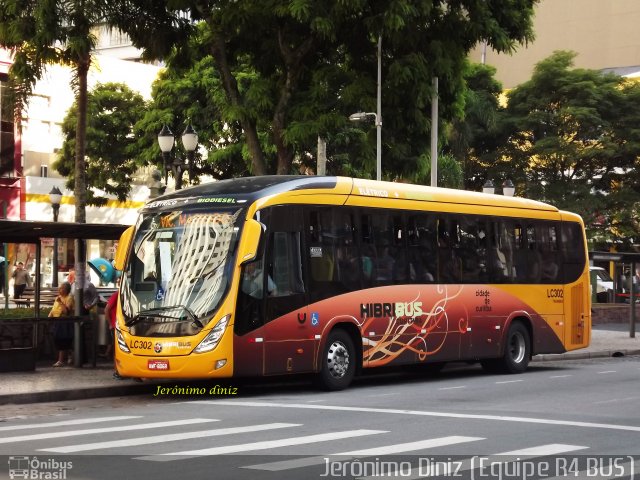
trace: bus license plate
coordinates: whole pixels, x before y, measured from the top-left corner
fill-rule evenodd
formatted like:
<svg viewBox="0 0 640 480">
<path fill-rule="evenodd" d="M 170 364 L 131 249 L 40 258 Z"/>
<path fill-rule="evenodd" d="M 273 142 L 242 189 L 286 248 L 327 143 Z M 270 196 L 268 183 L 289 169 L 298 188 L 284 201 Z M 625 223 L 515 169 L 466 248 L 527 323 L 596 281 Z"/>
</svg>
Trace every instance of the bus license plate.
<svg viewBox="0 0 640 480">
<path fill-rule="evenodd" d="M 148 360 L 148 369 L 151 370 L 169 370 L 169 361 L 167 360 Z"/>
</svg>

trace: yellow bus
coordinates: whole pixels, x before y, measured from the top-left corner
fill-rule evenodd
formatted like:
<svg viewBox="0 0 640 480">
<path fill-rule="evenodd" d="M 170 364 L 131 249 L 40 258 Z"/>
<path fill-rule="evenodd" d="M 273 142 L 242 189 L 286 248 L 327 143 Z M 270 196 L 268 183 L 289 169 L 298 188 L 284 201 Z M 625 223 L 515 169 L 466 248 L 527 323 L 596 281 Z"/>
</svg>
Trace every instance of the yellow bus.
<svg viewBox="0 0 640 480">
<path fill-rule="evenodd" d="M 388 365 L 431 364 L 435 368 L 451 361 L 479 361 L 486 370 L 523 373 L 534 354 L 563 352 L 588 346 L 590 338 L 589 274 L 584 226 L 579 216 L 536 201 L 457 190 L 338 177 L 292 176 L 264 176 L 226 180 L 177 191 L 152 201 L 142 209 L 137 224 L 124 233 L 118 245 L 116 268 L 123 270 L 116 327 L 116 368 L 125 377 L 199 378 L 272 375 L 314 372 L 326 389 L 344 389 L 361 369 Z"/>
</svg>

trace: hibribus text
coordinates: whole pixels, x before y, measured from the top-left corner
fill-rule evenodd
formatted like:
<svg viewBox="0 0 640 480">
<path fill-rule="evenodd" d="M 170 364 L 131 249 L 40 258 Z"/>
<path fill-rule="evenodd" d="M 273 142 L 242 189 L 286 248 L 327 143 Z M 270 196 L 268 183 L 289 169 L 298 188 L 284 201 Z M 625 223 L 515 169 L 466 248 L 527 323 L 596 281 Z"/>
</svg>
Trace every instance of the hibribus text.
<svg viewBox="0 0 640 480">
<path fill-rule="evenodd" d="M 423 315 L 422 302 L 418 301 L 416 302 L 377 303 L 360 304 L 360 314 L 362 318 L 370 317 L 374 318 L 389 317 L 418 317 Z"/>
<path fill-rule="evenodd" d="M 209 388 L 203 387 L 189 387 L 191 386 L 182 387 L 175 385 L 176 386 L 169 387 L 157 386 L 157 390 L 152 396 L 167 395 L 237 395 L 237 387 L 224 386 L 218 385 Z"/>
</svg>

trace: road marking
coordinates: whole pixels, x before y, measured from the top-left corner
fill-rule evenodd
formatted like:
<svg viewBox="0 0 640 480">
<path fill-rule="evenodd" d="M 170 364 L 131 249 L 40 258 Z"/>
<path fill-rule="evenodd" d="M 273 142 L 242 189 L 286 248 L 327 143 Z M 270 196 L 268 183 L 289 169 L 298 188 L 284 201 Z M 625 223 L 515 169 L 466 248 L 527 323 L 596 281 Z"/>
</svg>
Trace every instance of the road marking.
<svg viewBox="0 0 640 480">
<path fill-rule="evenodd" d="M 495 382 L 495 384 L 503 384 L 516 383 L 524 381 L 522 380 L 511 380 L 507 381 L 503 381 Z"/>
<path fill-rule="evenodd" d="M 30 429 L 45 428 L 62 426 L 79 425 L 84 424 L 105 422 L 143 418 L 139 416 L 117 416 L 113 417 L 101 417 L 89 419 L 83 419 L 69 420 L 37 424 L 6 426 L 0 427 L 0 431 L 8 431 Z"/>
<path fill-rule="evenodd" d="M 162 461 L 166 461 L 181 460 L 193 457 L 202 456 L 211 456 L 270 449 L 291 446 L 300 445 L 365 436 L 383 433 L 388 433 L 388 431 L 372 430 L 366 430 L 362 429 L 313 435 L 250 443 L 217 447 L 196 450 L 192 450 L 154 455 L 143 457 L 138 457 L 139 460 Z"/>
<path fill-rule="evenodd" d="M 551 376 L 548 378 L 565 378 L 573 376 L 570 374 L 566 374 L 568 375 L 563 375 Z"/>
<path fill-rule="evenodd" d="M 596 373 L 600 374 L 603 374 L 616 373 L 616 371 L 603 371 L 599 372 Z"/>
<path fill-rule="evenodd" d="M 589 448 L 590 447 L 583 446 L 560 444 L 549 444 L 538 446 L 494 454 L 497 456 L 537 456 L 558 455 L 560 454 Z"/>
<path fill-rule="evenodd" d="M 463 389 L 467 387 L 465 386 L 457 386 L 453 387 L 446 387 L 438 388 L 438 390 L 446 390 Z"/>
<path fill-rule="evenodd" d="M 375 397 L 379 397 L 396 396 L 400 394 L 398 393 L 387 393 L 385 394 L 379 394 L 371 395 L 367 395 L 367 397 L 371 398 Z"/>
<path fill-rule="evenodd" d="M 442 412 L 364 407 L 358 407 L 331 405 L 287 404 L 253 401 L 209 400 L 196 400 L 184 403 L 195 404 L 205 404 L 217 406 L 224 405 L 235 407 L 258 407 L 292 409 L 304 409 L 346 412 L 373 413 L 420 416 L 465 419 L 489 420 L 520 423 L 543 424 L 550 425 L 628 431 L 640 432 L 640 426 L 584 422 L 530 417 L 521 417 L 490 415 L 451 413 Z"/>
<path fill-rule="evenodd" d="M 24 441 L 29 441 L 83 435 L 124 431 L 128 431 L 157 428 L 197 424 L 220 421 L 215 419 L 208 419 L 197 418 L 191 419 L 140 424 L 127 425 L 122 426 L 80 430 L 63 431 L 50 433 L 28 435 L 0 438 L 0 444 Z"/>
<path fill-rule="evenodd" d="M 302 426 L 302 424 L 276 423 L 269 424 L 227 428 L 216 430 L 211 430 L 153 436 L 101 442 L 52 448 L 41 449 L 38 451 L 43 451 L 59 453 L 73 453 L 101 449 L 124 447 L 162 443 L 183 440 L 245 433 L 270 430 L 284 428 Z"/>
<path fill-rule="evenodd" d="M 486 459 L 485 465 L 503 463 L 508 460 L 503 457 L 510 456 L 527 456 L 527 460 L 548 455 L 559 454 L 589 448 L 581 446 L 556 444 L 544 445 L 490 455 L 476 455 L 472 458 L 468 458 L 461 461 L 451 462 L 452 471 L 448 472 L 448 476 L 459 476 L 463 472 L 476 469 L 480 466 L 480 462 Z M 414 480 L 423 479 L 427 477 L 440 477 L 443 472 L 436 472 L 437 465 L 423 465 L 420 467 L 411 469 L 408 475 L 402 475 L 403 480 Z M 395 478 L 399 476 L 400 472 L 383 472 L 388 476 L 385 478 Z M 372 480 L 379 479 L 380 475 L 370 477 L 361 477 L 357 480 Z"/>
<path fill-rule="evenodd" d="M 640 397 L 627 397 L 625 398 L 619 398 L 602 401 L 594 402 L 591 403 L 595 405 L 602 404 L 614 403 L 628 401 L 635 401 L 640 400 Z"/>
<path fill-rule="evenodd" d="M 336 457 L 335 461 L 344 461 L 355 458 L 360 458 L 381 455 L 390 455 L 419 450 L 482 440 L 486 438 L 478 437 L 449 436 L 444 437 L 405 443 L 372 448 L 363 450 L 336 453 L 328 455 L 273 462 L 242 467 L 248 469 L 274 471 L 279 471 L 325 464 L 327 458 Z"/>
</svg>

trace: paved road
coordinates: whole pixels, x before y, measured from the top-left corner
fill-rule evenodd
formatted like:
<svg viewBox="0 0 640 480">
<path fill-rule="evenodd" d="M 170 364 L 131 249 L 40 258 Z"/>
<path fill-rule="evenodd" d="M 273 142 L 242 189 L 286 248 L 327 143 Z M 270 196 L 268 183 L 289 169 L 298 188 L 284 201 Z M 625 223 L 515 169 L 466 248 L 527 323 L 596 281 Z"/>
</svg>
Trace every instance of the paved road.
<svg viewBox="0 0 640 480">
<path fill-rule="evenodd" d="M 8 467 L 31 461 L 41 471 L 66 470 L 66 478 L 144 479 L 187 478 L 297 479 L 302 478 L 366 478 L 378 473 L 390 473 L 389 478 L 433 478 L 440 468 L 441 478 L 534 478 L 521 472 L 496 471 L 507 454 L 513 468 L 547 467 L 537 478 L 551 478 L 570 473 L 571 478 L 623 478 L 633 468 L 640 469 L 628 456 L 640 457 L 640 357 L 538 363 L 522 376 L 487 375 L 475 366 L 453 367 L 436 378 L 427 378 L 421 373 L 395 371 L 363 377 L 348 391 L 328 393 L 315 391 L 306 381 L 284 385 L 271 381 L 224 386 L 238 389 L 235 395 L 218 395 L 216 384 L 194 384 L 203 394 L 181 395 L 163 392 L 158 395 L 2 408 L 0 427 L 0 455 L 13 456 L 0 459 L 0 478 L 9 473 Z M 610 477 L 587 474 L 612 473 Z"/>
</svg>

